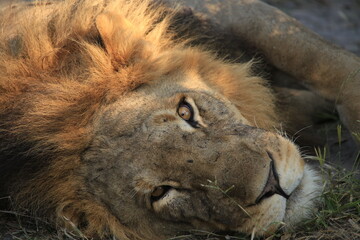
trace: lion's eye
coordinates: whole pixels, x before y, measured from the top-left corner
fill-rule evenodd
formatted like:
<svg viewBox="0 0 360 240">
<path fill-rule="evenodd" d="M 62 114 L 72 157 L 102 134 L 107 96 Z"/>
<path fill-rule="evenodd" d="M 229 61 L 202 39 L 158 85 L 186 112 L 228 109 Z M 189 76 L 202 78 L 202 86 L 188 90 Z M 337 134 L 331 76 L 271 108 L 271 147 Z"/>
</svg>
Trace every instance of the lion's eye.
<svg viewBox="0 0 360 240">
<path fill-rule="evenodd" d="M 192 121 L 194 113 L 193 109 L 192 109 L 191 105 L 184 101 L 182 101 L 179 105 L 178 109 L 177 111 L 180 117 L 186 121 Z"/>
<path fill-rule="evenodd" d="M 191 112 L 188 106 L 181 106 L 178 110 L 178 115 L 179 113 L 180 117 L 187 121 L 191 119 Z"/>
<path fill-rule="evenodd" d="M 166 186 L 166 185 L 164 186 L 160 186 L 155 188 L 151 194 L 151 202 L 156 201 L 160 199 L 173 187 L 169 186 Z"/>
</svg>

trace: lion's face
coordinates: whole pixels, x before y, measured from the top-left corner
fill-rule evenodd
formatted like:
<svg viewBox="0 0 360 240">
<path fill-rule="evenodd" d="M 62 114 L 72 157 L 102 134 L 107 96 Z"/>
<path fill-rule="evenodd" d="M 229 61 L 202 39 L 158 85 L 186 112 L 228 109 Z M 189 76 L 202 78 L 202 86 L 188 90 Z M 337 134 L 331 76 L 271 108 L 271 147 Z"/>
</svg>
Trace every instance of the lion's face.
<svg viewBox="0 0 360 240">
<path fill-rule="evenodd" d="M 90 147 L 83 155 L 84 166 L 81 170 L 89 187 L 97 199 L 105 203 L 113 214 L 124 224 L 147 236 L 152 231 L 159 235 L 174 235 L 180 231 L 192 229 L 219 230 L 230 230 L 250 233 L 254 228 L 260 234 L 275 230 L 281 222 L 291 225 L 303 218 L 312 206 L 318 190 L 313 173 L 305 164 L 297 148 L 292 142 L 277 134 L 253 126 L 230 101 L 207 85 L 205 80 L 179 72 L 171 74 L 138 89 L 129 95 L 126 99 L 118 101 L 102 111 L 95 124 L 95 138 Z"/>
<path fill-rule="evenodd" d="M 296 223 L 308 215 L 319 192 L 316 175 L 304 162 L 297 147 L 290 141 L 275 132 L 275 127 L 280 125 L 277 121 L 273 94 L 263 79 L 251 74 L 252 63 L 235 64 L 220 59 L 199 47 L 190 47 L 179 40 L 174 41 L 171 33 L 171 15 L 166 7 L 156 6 L 149 0 L 134 1 L 120 0 L 98 1 L 62 1 L 47 8 L 48 12 L 39 6 L 23 15 L 19 24 L 12 24 L 0 31 L 1 70 L 0 89 L 0 143 L 1 181 L 7 181 L 6 188 L 18 208 L 28 209 L 36 215 L 47 219 L 55 225 L 76 226 L 88 236 L 98 238 L 113 235 L 120 239 L 160 239 L 176 235 L 180 232 L 195 229 L 214 231 L 220 230 L 264 234 L 276 230 L 282 221 L 288 226 Z M 0 18 L 1 23 L 11 22 L 5 15 Z M 15 38 L 7 39 L 13 32 L 20 32 Z"/>
</svg>

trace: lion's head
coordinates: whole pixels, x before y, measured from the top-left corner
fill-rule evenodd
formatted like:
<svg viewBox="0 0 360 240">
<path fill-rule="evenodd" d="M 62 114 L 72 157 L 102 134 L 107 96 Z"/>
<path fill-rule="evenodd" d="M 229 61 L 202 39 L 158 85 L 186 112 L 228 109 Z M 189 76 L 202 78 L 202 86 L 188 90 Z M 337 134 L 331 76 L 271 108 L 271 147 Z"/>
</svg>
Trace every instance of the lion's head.
<svg viewBox="0 0 360 240">
<path fill-rule="evenodd" d="M 16 16 L 19 24 L 10 24 L 15 18 L 10 14 L 4 14 L 1 34 L 0 123 L 2 181 L 7 181 L 4 191 L 13 197 L 17 206 L 29 209 L 36 214 L 67 226 L 78 226 L 85 234 L 101 237 L 111 233 L 121 239 L 162 239 L 190 229 L 226 230 L 250 233 L 254 230 L 260 235 L 278 229 L 280 221 L 292 226 L 307 216 L 319 191 L 316 174 L 303 160 L 297 147 L 291 141 L 275 132 L 279 126 L 272 94 L 264 80 L 251 74 L 250 64 L 239 64 L 226 62 L 199 48 L 186 46 L 186 41 L 173 40 L 169 27 L 172 15 L 164 7 L 145 1 L 130 1 L 116 0 L 106 4 L 100 1 L 66 1 L 46 7 L 41 6 L 19 12 Z"/>
</svg>

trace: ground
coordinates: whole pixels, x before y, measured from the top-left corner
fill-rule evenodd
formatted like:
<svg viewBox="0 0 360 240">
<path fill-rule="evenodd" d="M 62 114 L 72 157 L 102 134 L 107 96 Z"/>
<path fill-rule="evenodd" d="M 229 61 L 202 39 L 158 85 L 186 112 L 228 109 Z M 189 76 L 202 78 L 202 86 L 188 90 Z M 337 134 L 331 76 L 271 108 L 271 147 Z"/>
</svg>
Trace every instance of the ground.
<svg viewBox="0 0 360 240">
<path fill-rule="evenodd" d="M 327 144 L 325 148 L 318 149 L 317 159 L 323 160 L 325 155 L 326 160 L 340 164 L 340 168 L 333 173 L 328 173 L 336 180 L 324 183 L 332 189 L 324 191 L 323 198 L 325 205 L 318 215 L 297 232 L 285 234 L 280 233 L 273 236 L 270 239 L 354 239 L 360 239 L 360 184 L 354 174 L 341 172 L 341 168 L 353 169 L 355 160 L 359 157 L 359 150 L 350 134 L 337 120 L 335 115 L 328 117 L 335 119 L 329 123 L 319 126 L 319 134 L 325 136 L 327 140 Z M 328 40 L 360 56 L 360 0 L 264 0 L 264 1 L 281 9 L 301 22 Z M 0 209 L 0 240 L 25 239 L 82 239 L 67 232 L 56 232 L 39 219 L 27 218 L 21 218 L 22 213 L 7 212 Z M 250 237 L 234 236 L 230 234 L 220 235 L 210 233 L 194 232 L 176 239 L 211 239 L 215 240 L 224 239 L 250 239 Z M 324 172 L 329 172 L 326 167 Z"/>
</svg>

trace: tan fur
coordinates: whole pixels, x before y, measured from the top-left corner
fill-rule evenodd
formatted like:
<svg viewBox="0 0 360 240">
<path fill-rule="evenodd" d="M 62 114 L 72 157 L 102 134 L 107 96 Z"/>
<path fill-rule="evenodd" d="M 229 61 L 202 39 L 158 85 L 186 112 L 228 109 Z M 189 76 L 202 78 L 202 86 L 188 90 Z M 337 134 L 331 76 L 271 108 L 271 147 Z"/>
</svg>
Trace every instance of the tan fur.
<svg viewBox="0 0 360 240">
<path fill-rule="evenodd" d="M 120 239 L 158 239 L 176 235 L 180 231 L 195 228 L 210 230 L 230 230 L 250 232 L 255 228 L 263 235 L 263 229 L 275 221 L 282 221 L 285 213 L 284 205 L 286 201 L 276 194 L 260 204 L 252 205 L 266 183 L 270 161 L 263 149 L 273 153 L 281 175 L 280 184 L 290 194 L 300 184 L 304 171 L 303 160 L 294 144 L 272 132 L 279 126 L 272 93 L 263 79 L 253 76 L 250 69 L 251 64 L 234 64 L 216 58 L 207 50 L 186 46 L 186 41 L 174 41 L 169 26 L 173 14 L 161 5 L 152 5 L 151 1 L 127 1 L 123 0 L 103 1 L 68 1 L 42 6 L 4 9 L 1 16 L 0 43 L 0 129 L 2 158 L 0 163 L 7 181 L 3 190 L 14 198 L 17 207 L 29 209 L 33 214 L 46 218 L 56 224 L 70 228 L 74 224 L 88 236 L 102 237 L 113 235 Z M 173 190 L 168 197 L 188 199 L 187 191 L 194 194 L 191 207 L 184 207 L 183 218 L 165 207 L 172 203 L 159 201 L 149 205 L 149 194 L 157 185 L 170 185 L 185 191 Z M 222 187 L 237 186 L 232 198 L 245 206 L 252 216 L 252 221 L 231 201 L 220 193 L 203 187 L 208 181 L 218 177 Z M 176 106 L 183 97 L 193 104 L 201 131 L 192 127 L 177 115 Z M 181 159 L 185 156 L 201 163 L 193 173 Z M 309 179 L 314 185 L 313 189 L 317 190 L 314 178 Z M 197 212 L 204 208 L 213 213 Z M 214 123 L 219 127 L 212 131 Z M 297 218 L 288 224 L 296 223 Z"/>
</svg>

